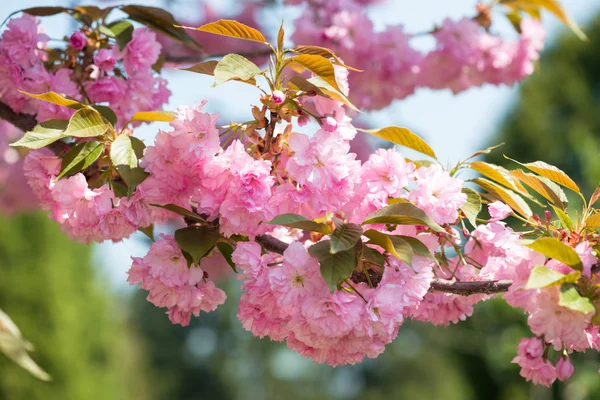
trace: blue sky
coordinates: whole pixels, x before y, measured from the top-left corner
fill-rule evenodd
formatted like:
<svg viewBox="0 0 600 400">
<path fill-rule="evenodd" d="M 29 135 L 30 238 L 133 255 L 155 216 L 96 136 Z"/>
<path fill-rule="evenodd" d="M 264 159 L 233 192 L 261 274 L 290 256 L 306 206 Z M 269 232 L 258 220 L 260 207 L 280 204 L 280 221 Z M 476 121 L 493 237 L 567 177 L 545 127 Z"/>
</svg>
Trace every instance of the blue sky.
<svg viewBox="0 0 600 400">
<path fill-rule="evenodd" d="M 406 126 L 427 139 L 442 161 L 452 163 L 487 145 L 488 141 L 517 95 L 518 87 L 488 87 L 472 89 L 456 96 L 447 91 L 436 91 L 422 90 L 410 98 L 396 102 L 384 110 L 367 115 L 374 126 L 382 127 L 392 125 Z M 211 88 L 211 78 L 178 71 L 166 71 L 166 75 L 173 93 L 169 106 L 173 110 L 177 105 L 197 103 L 208 97 L 208 111 L 243 117 L 249 105 L 256 102 L 256 91 L 247 85 L 233 84 Z M 389 0 L 369 10 L 378 28 L 388 24 L 404 23 L 407 32 L 421 32 L 430 30 L 433 25 L 448 17 L 455 18 L 474 14 L 475 0 L 424 0 L 418 1 Z M 142 256 L 148 249 L 135 237 L 118 244 L 105 243 L 96 247 L 96 258 L 104 267 L 110 280 L 120 287 L 124 284 L 131 256 Z M 582 25 L 600 9 L 600 0 L 563 0 L 566 10 Z M 5 0 L 0 3 L 0 17 L 4 18 L 10 13 L 19 9 L 36 6 L 68 6 L 72 2 L 67 0 L 21 0 L 15 3 Z M 43 24 L 47 33 L 54 38 L 59 38 L 68 33 L 72 26 L 67 16 L 44 18 Z M 544 14 L 544 24 L 549 32 L 550 42 L 562 28 L 552 16 Z M 187 14 L 197 12 L 200 0 L 180 0 L 176 3 Z M 270 29 L 275 30 L 280 20 L 284 17 L 282 10 L 277 10 L 266 19 L 271 21 Z M 506 23 L 494 24 L 494 30 L 507 35 L 513 35 L 512 28 Z M 217 9 L 228 10 L 238 2 L 230 1 L 213 1 Z M 159 0 L 118 1 L 120 2 L 160 6 Z M 143 128 L 143 136 L 150 139 L 156 131 L 156 125 Z M 426 38 L 415 44 L 422 48 L 426 48 L 432 44 Z M 106 2 L 86 1 L 82 3 L 102 6 Z M 285 19 L 290 26 L 294 16 L 285 15 Z"/>
</svg>

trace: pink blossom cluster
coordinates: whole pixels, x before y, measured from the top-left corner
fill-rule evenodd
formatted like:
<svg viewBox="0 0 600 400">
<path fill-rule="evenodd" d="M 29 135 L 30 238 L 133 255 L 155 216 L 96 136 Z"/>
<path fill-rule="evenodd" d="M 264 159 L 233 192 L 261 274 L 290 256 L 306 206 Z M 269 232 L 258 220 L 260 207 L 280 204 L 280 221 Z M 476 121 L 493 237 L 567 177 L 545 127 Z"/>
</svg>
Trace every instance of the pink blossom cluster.
<svg viewBox="0 0 600 400">
<path fill-rule="evenodd" d="M 365 283 L 357 283 L 352 286 L 361 293 L 364 299 L 349 291 L 341 290 L 330 293 L 319 271 L 319 265 L 300 242 L 293 242 L 284 253 L 282 257 L 270 255 L 261 255 L 261 247 L 255 243 L 240 243 L 234 253 L 234 262 L 244 271 L 240 278 L 243 282 L 238 316 L 245 329 L 260 337 L 267 336 L 273 340 L 286 342 L 288 347 L 317 362 L 325 362 L 331 365 L 354 364 L 363 360 L 365 356 L 373 358 L 382 353 L 386 345 L 394 339 L 402 322 L 419 303 L 428 289 L 432 277 L 432 261 L 424 258 L 415 260 L 412 267 L 396 260 L 390 260 L 377 287 L 372 288 Z"/>
<path fill-rule="evenodd" d="M 109 48 L 101 48 L 94 56 L 90 79 L 84 82 L 85 91 L 91 101 L 95 103 L 107 103 L 115 112 L 120 122 L 125 124 L 137 111 L 148 111 L 159 110 L 167 103 L 171 93 L 168 89 L 166 80 L 158 75 L 152 70 L 152 66 L 158 61 L 162 46 L 157 40 L 156 33 L 147 28 L 143 27 L 133 30 L 132 37 L 122 51 L 116 43 Z M 117 65 L 118 61 L 122 62 L 122 68 Z"/>
<path fill-rule="evenodd" d="M 24 14 L 23 16 L 10 20 L 0 39 L 0 99 L 16 112 L 37 115 L 38 121 L 43 121 L 54 118 L 66 118 L 70 117 L 70 111 L 49 103 L 36 101 L 18 91 L 41 93 L 52 91 L 60 92 L 77 99 L 81 98 L 78 88 L 72 79 L 72 71 L 67 69 L 47 70 L 44 65 L 47 58 L 45 50 L 49 37 L 43 33 L 38 20 L 34 17 Z"/>
<path fill-rule="evenodd" d="M 527 380 L 539 385 L 550 386 L 557 378 L 561 381 L 569 379 L 574 372 L 574 367 L 569 357 L 563 356 L 554 364 L 544 357 L 545 347 L 544 342 L 538 338 L 523 338 L 518 345 L 518 354 L 511 362 L 518 363 L 521 368 L 520 374 Z"/>
<path fill-rule="evenodd" d="M 539 53 L 543 48 L 546 36 L 541 23 L 533 19 L 524 19 L 521 24 L 521 33 L 518 40 L 505 40 L 500 37 L 485 32 L 475 20 L 464 18 L 458 21 L 445 20 L 440 28 L 433 34 L 437 42 L 436 49 L 426 55 L 420 67 L 419 85 L 435 89 L 449 89 L 454 93 L 459 93 L 471 87 L 476 87 L 485 84 L 504 85 L 512 85 L 533 73 L 535 61 L 539 58 Z"/>
<path fill-rule="evenodd" d="M 440 90 L 449 89 L 456 93 L 486 84 L 511 85 L 530 75 L 544 45 L 545 33 L 541 24 L 534 19 L 524 19 L 521 25 L 521 34 L 517 40 L 510 40 L 488 33 L 475 20 L 464 18 L 458 21 L 446 20 L 433 33 L 436 43 L 435 49 L 425 55 L 410 44 L 413 35 L 404 32 L 402 25 L 387 26 L 383 31 L 376 31 L 371 21 L 364 11 L 364 2 L 353 0 L 340 0 L 332 1 L 310 0 L 302 15 L 296 21 L 292 39 L 296 45 L 317 45 L 333 49 L 348 65 L 368 72 L 350 74 L 350 81 L 353 91 L 351 98 L 359 108 L 369 110 L 382 109 L 396 99 L 402 99 L 414 93 L 418 87 Z"/>
<path fill-rule="evenodd" d="M 161 240 L 154 242 L 150 248 L 148 254 L 142 258 L 133 258 L 133 264 L 128 273 L 128 283 L 133 284 L 140 284 L 140 288 L 149 292 L 147 299 L 155 306 L 168 309 L 167 313 L 172 323 L 188 326 L 192 315 L 198 317 L 201 311 L 207 312 L 212 311 L 225 302 L 226 296 L 224 292 L 216 287 L 213 281 L 209 280 L 200 266 L 196 265 L 189 267 L 180 248 L 173 237 L 163 235 Z"/>
<path fill-rule="evenodd" d="M 46 50 L 49 37 L 41 32 L 38 19 L 24 13 L 21 17 L 10 20 L 0 39 L 0 99 L 16 112 L 35 115 L 39 122 L 51 119 L 68 119 L 74 111 L 51 103 L 33 99 L 19 92 L 23 91 L 36 94 L 52 91 L 82 101 L 84 93 L 91 102 L 107 104 L 115 111 L 120 123 L 124 124 L 138 111 L 160 110 L 168 101 L 170 93 L 166 86 L 166 81 L 155 73 L 151 68 L 157 61 L 162 47 L 156 39 L 156 34 L 147 28 L 138 28 L 133 31 L 132 39 L 121 52 L 117 44 L 97 50 L 93 56 L 93 64 L 81 66 L 85 73 L 76 72 L 71 63 L 62 60 L 50 62 Z M 81 60 L 80 54 L 86 49 L 88 38 L 80 31 L 76 31 L 70 37 L 68 51 L 75 51 L 77 60 Z"/>
<path fill-rule="evenodd" d="M 85 175 L 81 172 L 71 176 L 57 179 L 61 169 L 62 160 L 45 149 L 29 152 L 25 159 L 24 164 L 25 178 L 39 201 L 42 209 L 50 212 L 50 217 L 59 223 L 62 229 L 73 240 L 86 243 L 94 241 L 101 242 L 105 240 L 111 240 L 116 242 L 128 237 L 138 229 L 149 226 L 154 222 L 164 218 L 164 212 L 158 208 L 152 207 L 144 200 L 145 194 L 142 184 L 138 187 L 129 200 L 127 197 L 116 197 L 109 185 L 105 184 L 98 188 L 90 188 Z"/>
</svg>

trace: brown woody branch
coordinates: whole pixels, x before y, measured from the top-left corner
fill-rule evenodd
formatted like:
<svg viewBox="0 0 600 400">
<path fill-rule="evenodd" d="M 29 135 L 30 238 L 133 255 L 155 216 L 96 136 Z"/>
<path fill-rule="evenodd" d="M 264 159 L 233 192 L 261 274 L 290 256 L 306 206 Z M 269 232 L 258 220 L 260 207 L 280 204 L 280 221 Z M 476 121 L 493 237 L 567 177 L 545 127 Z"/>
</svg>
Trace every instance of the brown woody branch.
<svg viewBox="0 0 600 400">
<path fill-rule="evenodd" d="M 17 113 L 10 108 L 6 103 L 0 102 L 0 118 L 10 123 L 23 131 L 29 131 L 33 129 L 37 124 L 35 116 L 26 114 Z"/>
<path fill-rule="evenodd" d="M 513 282 L 507 280 L 493 281 L 480 281 L 458 282 L 436 279 L 431 284 L 430 291 L 448 293 L 465 296 L 476 294 L 494 294 L 506 292 Z M 288 246 L 288 244 L 278 239 L 268 235 L 259 235 L 254 240 L 269 251 L 282 254 Z"/>
</svg>

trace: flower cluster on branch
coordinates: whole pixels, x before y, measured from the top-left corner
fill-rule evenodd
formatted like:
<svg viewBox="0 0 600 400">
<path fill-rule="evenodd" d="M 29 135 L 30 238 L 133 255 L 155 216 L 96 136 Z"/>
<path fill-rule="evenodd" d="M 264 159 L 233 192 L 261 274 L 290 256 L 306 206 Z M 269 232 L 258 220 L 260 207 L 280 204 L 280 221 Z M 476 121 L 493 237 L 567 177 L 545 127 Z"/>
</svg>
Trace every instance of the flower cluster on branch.
<svg viewBox="0 0 600 400">
<path fill-rule="evenodd" d="M 519 23 L 521 39 L 509 43 L 489 34 L 489 9 L 480 7 L 477 18 L 445 23 L 433 33 L 438 46 L 426 56 L 411 49 L 401 27 L 388 27 L 384 33 L 375 33 L 357 1 L 311 2 L 302 24 L 297 23 L 293 38 L 300 46 L 285 48 L 283 25 L 272 45 L 258 29 L 232 20 L 218 20 L 192 30 L 249 42 L 269 53 L 267 69 L 236 53 L 189 67 L 188 71 L 214 76 L 216 85 L 232 80 L 257 87 L 261 93 L 246 122 L 217 126 L 218 115 L 204 111 L 205 102 L 171 112 L 159 111 L 170 95 L 160 74 L 161 40 L 150 27 L 192 48 L 197 41 L 174 26 L 171 15 L 158 9 L 130 6 L 120 7 L 131 19 L 149 26 L 136 28 L 127 20 L 108 21 L 109 9 L 53 7 L 42 14 L 68 12 L 84 25 L 65 40 L 64 48 L 50 49 L 33 11 L 11 20 L 0 41 L 1 117 L 27 132 L 9 148 L 16 163 L 23 151 L 25 178 L 40 204 L 72 239 L 83 242 L 119 241 L 140 230 L 153 239 L 147 255 L 132 260 L 128 281 L 148 292 L 148 301 L 166 310 L 170 321 L 184 326 L 203 312 L 212 312 L 227 299 L 207 271 L 206 264 L 224 258 L 243 282 L 238 317 L 243 327 L 257 336 L 281 342 L 306 357 L 333 365 L 354 364 L 383 352 L 407 318 L 439 325 L 457 323 L 472 315 L 474 305 L 500 293 L 510 306 L 524 309 L 533 337 L 521 340 L 515 360 L 525 378 L 542 385 L 569 378 L 574 371 L 568 354 L 599 348 L 600 298 L 597 249 L 600 215 L 594 207 L 600 191 L 587 200 L 567 174 L 543 162 L 520 163 L 513 171 L 475 159 L 493 148 L 478 152 L 451 168 L 444 168 L 427 142 L 406 128 L 394 126 L 364 131 L 425 155 L 426 160 L 407 160 L 397 148 L 376 150 L 362 163 L 349 145 L 359 130 L 353 123 L 355 103 L 366 109 L 382 108 L 394 98 L 403 98 L 420 86 L 458 91 L 485 83 L 511 84 L 531 73 L 545 36 L 538 22 L 528 18 Z M 135 137 L 133 127 L 149 121 L 168 122 L 149 145 Z M 574 221 L 568 214 L 566 188 L 582 198 L 580 217 Z M 176 221 L 179 229 L 154 241 L 152 227 L 167 220 Z M 550 206 L 541 219 L 528 205 L 544 198 Z M 482 175 L 468 183 L 459 176 L 467 168 Z M 523 224 L 518 232 L 506 223 L 510 218 Z"/>
</svg>

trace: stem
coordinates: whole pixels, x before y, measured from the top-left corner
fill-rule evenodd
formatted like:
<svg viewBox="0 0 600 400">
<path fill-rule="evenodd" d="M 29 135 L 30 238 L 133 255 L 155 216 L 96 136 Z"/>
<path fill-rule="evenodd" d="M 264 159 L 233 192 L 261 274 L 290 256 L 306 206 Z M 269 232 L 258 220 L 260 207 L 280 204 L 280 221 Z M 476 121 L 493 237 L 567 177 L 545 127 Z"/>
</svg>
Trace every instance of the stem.
<svg viewBox="0 0 600 400">
<path fill-rule="evenodd" d="M 276 115 L 272 112 L 270 112 L 270 119 L 269 123 L 266 128 L 264 153 L 268 153 L 270 152 L 271 144 L 273 137 L 274 132 L 276 123 L 277 123 Z"/>
</svg>

